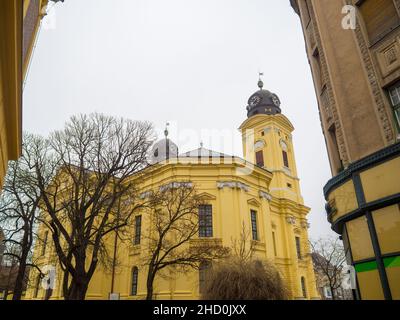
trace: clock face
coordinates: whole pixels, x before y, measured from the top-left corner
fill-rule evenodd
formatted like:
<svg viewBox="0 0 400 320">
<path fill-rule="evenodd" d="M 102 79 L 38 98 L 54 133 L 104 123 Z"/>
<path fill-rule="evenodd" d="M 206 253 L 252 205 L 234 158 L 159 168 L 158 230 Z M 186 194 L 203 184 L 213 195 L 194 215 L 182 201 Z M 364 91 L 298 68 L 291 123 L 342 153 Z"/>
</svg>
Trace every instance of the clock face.
<svg viewBox="0 0 400 320">
<path fill-rule="evenodd" d="M 249 105 L 253 107 L 257 105 L 261 102 L 261 97 L 257 96 L 252 96 L 254 97 L 250 98 L 249 103 Z"/>
<path fill-rule="evenodd" d="M 281 103 L 279 99 L 276 95 L 273 95 L 272 98 L 272 100 L 275 106 L 279 107 Z"/>
</svg>

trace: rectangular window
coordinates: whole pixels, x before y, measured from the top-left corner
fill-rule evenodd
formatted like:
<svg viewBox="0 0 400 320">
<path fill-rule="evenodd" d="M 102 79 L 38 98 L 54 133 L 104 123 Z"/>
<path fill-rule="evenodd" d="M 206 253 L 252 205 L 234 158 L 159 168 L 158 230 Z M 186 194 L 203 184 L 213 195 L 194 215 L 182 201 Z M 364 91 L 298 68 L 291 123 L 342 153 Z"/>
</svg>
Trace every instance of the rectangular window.
<svg viewBox="0 0 400 320">
<path fill-rule="evenodd" d="M 393 109 L 395 122 L 397 127 L 398 132 L 400 132 L 400 83 L 397 83 L 396 85 L 389 89 L 389 94 Z"/>
<path fill-rule="evenodd" d="M 257 166 L 264 167 L 264 161 L 263 152 L 262 150 L 257 152 L 256 153 L 256 164 Z"/>
<path fill-rule="evenodd" d="M 298 237 L 295 238 L 296 244 L 296 250 L 298 259 L 302 259 L 301 253 L 301 249 L 300 238 Z"/>
<path fill-rule="evenodd" d="M 363 18 L 370 42 L 374 43 L 384 37 L 388 33 L 400 24 L 400 19 L 393 0 L 359 0 L 358 4 L 360 12 Z"/>
<path fill-rule="evenodd" d="M 212 205 L 200 205 L 199 208 L 199 237 L 213 237 L 212 213 Z"/>
<path fill-rule="evenodd" d="M 277 255 L 276 241 L 275 232 L 272 232 L 273 244 L 274 252 L 274 256 L 278 256 Z"/>
<path fill-rule="evenodd" d="M 282 151 L 283 159 L 284 166 L 287 168 L 289 168 L 288 156 L 286 151 Z"/>
<path fill-rule="evenodd" d="M 47 245 L 48 237 L 48 231 L 47 231 L 44 233 L 43 244 L 41 255 L 45 255 Z"/>
<path fill-rule="evenodd" d="M 253 210 L 251 210 L 251 219 L 252 235 L 252 239 L 256 241 L 258 240 L 257 220 L 257 212 Z"/>
<path fill-rule="evenodd" d="M 141 226 L 142 216 L 140 215 L 135 217 L 135 231 L 134 244 L 136 245 L 140 244 L 141 234 Z"/>
<path fill-rule="evenodd" d="M 33 297 L 36 298 L 38 297 L 38 294 L 40 286 L 41 280 L 40 275 L 37 276 L 37 277 L 35 286 L 34 291 Z"/>
</svg>

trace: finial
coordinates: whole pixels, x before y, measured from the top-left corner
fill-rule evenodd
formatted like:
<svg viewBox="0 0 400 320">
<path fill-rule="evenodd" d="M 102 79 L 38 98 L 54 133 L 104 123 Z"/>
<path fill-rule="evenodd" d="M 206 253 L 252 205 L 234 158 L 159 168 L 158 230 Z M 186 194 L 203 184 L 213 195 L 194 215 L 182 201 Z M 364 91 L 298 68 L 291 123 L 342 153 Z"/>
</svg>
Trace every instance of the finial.
<svg viewBox="0 0 400 320">
<path fill-rule="evenodd" d="M 259 72 L 259 77 L 258 86 L 260 89 L 261 91 L 264 85 L 263 81 L 261 80 L 261 76 L 265 75 L 264 74 L 263 72 Z"/>
<path fill-rule="evenodd" d="M 200 143 L 200 147 L 203 148 L 204 144 L 202 140 Z"/>
<path fill-rule="evenodd" d="M 170 125 L 168 121 L 166 124 L 166 129 L 165 127 L 164 134 L 167 139 L 169 133 L 168 128 L 169 124 Z"/>
</svg>

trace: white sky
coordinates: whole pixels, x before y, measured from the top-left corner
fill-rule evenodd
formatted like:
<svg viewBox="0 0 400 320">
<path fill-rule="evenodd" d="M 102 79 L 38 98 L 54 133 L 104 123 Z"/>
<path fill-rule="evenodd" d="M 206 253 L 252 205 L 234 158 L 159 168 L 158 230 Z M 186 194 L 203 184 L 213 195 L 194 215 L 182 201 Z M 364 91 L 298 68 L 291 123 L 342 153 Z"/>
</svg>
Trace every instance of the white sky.
<svg viewBox="0 0 400 320">
<path fill-rule="evenodd" d="M 134 119 L 152 121 L 161 134 L 167 120 L 171 123 L 171 137 L 178 145 L 181 152 L 197 148 L 202 140 L 205 147 L 230 154 L 242 155 L 241 138 L 237 129 L 246 118 L 246 106 L 248 97 L 257 90 L 258 71 L 264 71 L 264 88 L 278 94 L 282 102 L 282 111 L 291 121 L 296 129 L 294 133 L 294 148 L 305 204 L 312 208 L 309 218 L 311 224 L 310 235 L 316 237 L 332 234 L 326 218 L 322 188 L 331 175 L 309 66 L 299 19 L 287 0 L 112 0 L 66 0 L 52 8 L 50 13 L 44 20 L 25 87 L 23 119 L 25 130 L 46 135 L 53 130 L 62 128 L 65 121 L 73 114 L 97 112 Z"/>
</svg>

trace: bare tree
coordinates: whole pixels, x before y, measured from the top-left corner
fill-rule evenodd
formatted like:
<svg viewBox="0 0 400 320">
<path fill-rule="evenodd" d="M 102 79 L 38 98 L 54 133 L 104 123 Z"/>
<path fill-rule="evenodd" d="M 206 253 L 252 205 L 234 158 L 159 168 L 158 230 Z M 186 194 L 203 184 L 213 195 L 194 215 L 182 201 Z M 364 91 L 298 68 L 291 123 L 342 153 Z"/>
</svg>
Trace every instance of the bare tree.
<svg viewBox="0 0 400 320">
<path fill-rule="evenodd" d="M 312 259 L 317 276 L 322 283 L 330 288 L 333 300 L 337 299 L 337 291 L 341 287 L 343 279 L 343 268 L 345 264 L 346 258 L 345 252 L 341 240 L 336 237 L 327 237 L 325 238 L 321 238 L 315 241 L 310 241 Z"/>
<path fill-rule="evenodd" d="M 243 220 L 240 236 L 239 238 L 233 238 L 231 239 L 232 245 L 232 253 L 235 258 L 241 261 L 248 262 L 246 261 L 251 261 L 253 259 L 254 251 L 254 241 L 252 241 L 251 236 L 251 230 L 247 228 L 246 227 L 245 223 Z"/>
<path fill-rule="evenodd" d="M 197 269 L 201 262 L 219 259 L 227 256 L 229 249 L 221 246 L 221 244 L 206 240 L 198 239 L 199 231 L 199 207 L 203 202 L 197 193 L 195 187 L 185 183 L 172 183 L 171 185 L 162 187 L 160 191 L 155 192 L 150 195 L 147 212 L 147 218 L 149 222 L 149 228 L 143 238 L 147 242 L 148 246 L 147 250 L 148 256 L 145 262 L 148 269 L 147 278 L 147 300 L 153 299 L 153 285 L 155 277 L 163 270 L 167 267 L 174 268 L 182 272 L 192 269 Z"/>
<path fill-rule="evenodd" d="M 4 255 L 13 257 L 17 262 L 16 275 L 14 283 L 13 300 L 20 300 L 22 295 L 27 269 L 27 267 L 32 266 L 37 267 L 37 265 L 32 263 L 32 247 L 35 241 L 40 241 L 37 236 L 36 231 L 38 220 L 39 203 L 41 198 L 41 193 L 36 183 L 34 170 L 32 170 L 32 165 L 29 153 L 36 141 L 35 135 L 24 134 L 21 158 L 17 161 L 10 162 L 3 189 L 0 200 L 0 224 L 4 231 L 5 237 L 4 241 L 5 249 Z"/>
<path fill-rule="evenodd" d="M 41 204 L 43 208 L 42 224 L 51 231 L 54 249 L 64 274 L 62 287 L 65 299 L 84 300 L 89 283 L 99 263 L 104 263 L 111 260 L 105 241 L 107 235 L 128 225 L 132 214 L 141 206 L 136 203 L 137 188 L 130 178 L 147 164 L 146 154 L 152 143 L 152 127 L 149 123 L 119 119 L 99 114 L 73 116 L 66 124 L 64 130 L 53 132 L 46 144 L 49 150 L 38 149 L 31 154 L 35 161 L 35 166 L 37 183 L 42 195 Z M 52 179 L 48 181 L 46 172 L 52 172 Z"/>
</svg>

